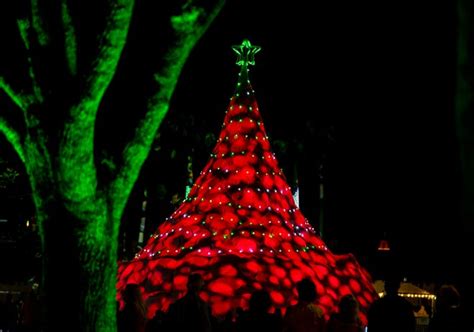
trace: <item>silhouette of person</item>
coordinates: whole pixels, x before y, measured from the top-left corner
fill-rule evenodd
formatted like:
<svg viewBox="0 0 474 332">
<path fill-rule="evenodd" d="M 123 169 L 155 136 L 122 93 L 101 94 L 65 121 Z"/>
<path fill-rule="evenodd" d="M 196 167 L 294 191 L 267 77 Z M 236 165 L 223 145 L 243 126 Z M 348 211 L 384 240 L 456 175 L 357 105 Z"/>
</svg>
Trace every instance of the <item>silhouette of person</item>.
<svg viewBox="0 0 474 332">
<path fill-rule="evenodd" d="M 227 313 L 224 317 L 216 321 L 214 321 L 213 327 L 213 331 L 218 332 L 235 332 L 237 328 L 235 323 L 234 325 L 234 317 L 236 316 L 236 312 L 237 311 L 233 310 Z"/>
<path fill-rule="evenodd" d="M 353 295 L 349 294 L 342 297 L 339 303 L 338 312 L 332 314 L 328 323 L 327 332 L 363 332 L 364 327 L 362 323 L 359 318 L 359 305 L 357 301 Z"/>
<path fill-rule="evenodd" d="M 188 277 L 187 288 L 187 294 L 170 306 L 168 314 L 168 321 L 169 327 L 175 331 L 183 331 L 208 332 L 212 331 L 211 316 L 209 306 L 200 298 L 199 293 L 203 286 L 204 282 L 200 274 L 192 274 Z"/>
<path fill-rule="evenodd" d="M 429 332 L 442 332 L 446 331 L 453 332 L 463 332 L 472 331 L 468 326 L 467 318 L 461 306 L 460 296 L 456 288 L 451 285 L 443 285 L 439 290 L 436 303 L 436 310 L 432 320 L 431 321 L 429 327 Z"/>
<path fill-rule="evenodd" d="M 401 283 L 401 278 L 394 276 L 392 276 L 385 281 L 385 296 L 375 301 L 369 310 L 368 317 L 368 332 L 414 332 L 416 328 L 416 323 L 412 306 L 408 301 L 398 295 L 398 291 Z"/>
<path fill-rule="evenodd" d="M 147 322 L 146 328 L 146 332 L 151 332 L 162 331 L 166 330 L 166 315 L 163 311 L 159 310 L 157 310 L 153 318 Z"/>
<path fill-rule="evenodd" d="M 122 295 L 124 300 L 125 304 L 123 308 L 118 314 L 118 332 L 144 332 L 146 324 L 146 306 L 142 298 L 141 290 L 137 284 L 128 284 L 125 288 Z"/>
<path fill-rule="evenodd" d="M 253 293 L 249 302 L 249 310 L 242 314 L 237 323 L 237 331 L 248 332 L 258 332 L 263 331 L 274 332 L 281 331 L 281 319 L 277 315 L 268 313 L 271 306 L 271 299 L 268 292 L 261 290 Z"/>
<path fill-rule="evenodd" d="M 298 294 L 298 303 L 295 305 L 288 308 L 284 320 L 284 331 L 289 332 L 301 332 L 312 331 L 317 332 L 324 331 L 325 325 L 324 317 L 322 309 L 314 304 L 317 296 L 315 284 L 308 278 L 306 278 L 298 282 L 296 286 Z"/>
</svg>

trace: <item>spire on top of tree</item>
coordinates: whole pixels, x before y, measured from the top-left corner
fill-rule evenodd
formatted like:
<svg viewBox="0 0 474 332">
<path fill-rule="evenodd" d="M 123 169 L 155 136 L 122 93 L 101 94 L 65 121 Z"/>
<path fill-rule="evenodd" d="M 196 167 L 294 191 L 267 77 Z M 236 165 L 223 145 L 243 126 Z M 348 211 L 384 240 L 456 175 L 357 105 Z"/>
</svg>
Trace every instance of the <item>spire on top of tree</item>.
<svg viewBox="0 0 474 332">
<path fill-rule="evenodd" d="M 231 48 L 238 54 L 236 64 L 240 66 L 241 70 L 239 74 L 239 79 L 237 85 L 237 90 L 236 95 L 237 97 L 248 88 L 252 94 L 254 91 L 250 87 L 250 81 L 248 77 L 248 65 L 255 65 L 255 54 L 261 50 L 261 47 L 252 45 L 248 39 L 245 39 L 241 45 L 236 45 Z"/>
<path fill-rule="evenodd" d="M 127 283 L 138 283 L 143 287 L 144 295 L 149 305 L 149 317 L 157 310 L 167 310 L 170 304 L 185 293 L 188 276 L 192 273 L 201 273 L 206 283 L 200 297 L 209 303 L 214 315 L 223 315 L 237 307 L 245 308 L 253 291 L 264 289 L 268 291 L 275 307 L 286 307 L 297 302 L 295 284 L 307 276 L 316 284 L 318 296 L 317 302 L 329 316 L 342 296 L 352 293 L 357 299 L 361 308 L 361 318 L 365 320 L 367 308 L 377 295 L 365 270 L 361 268 L 352 255 L 335 255 L 330 252 L 295 204 L 291 191 L 272 151 L 248 76 L 248 67 L 255 64 L 254 55 L 261 49 L 245 39 L 242 45 L 232 47 L 238 55 L 237 63 L 241 69 L 236 91 L 230 102 L 219 138 L 208 162 L 194 184 L 188 196 L 181 205 L 158 229 L 145 246 L 131 262 L 123 263 L 119 268 L 118 291 L 122 290 Z"/>
</svg>

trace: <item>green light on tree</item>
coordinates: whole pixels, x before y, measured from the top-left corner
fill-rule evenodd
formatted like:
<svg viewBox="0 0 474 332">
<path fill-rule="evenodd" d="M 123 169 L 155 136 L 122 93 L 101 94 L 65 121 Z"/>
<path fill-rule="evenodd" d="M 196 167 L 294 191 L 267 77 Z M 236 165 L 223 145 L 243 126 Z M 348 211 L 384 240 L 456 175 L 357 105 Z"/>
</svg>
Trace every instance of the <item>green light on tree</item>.
<svg viewBox="0 0 474 332">
<path fill-rule="evenodd" d="M 102 30 L 95 33 L 98 38 L 91 57 L 82 57 L 81 40 L 78 36 L 80 28 L 89 22 L 77 22 L 80 18 L 70 0 L 63 0 L 54 4 L 40 0 L 31 0 L 29 16 L 17 19 L 19 38 L 23 43 L 26 74 L 24 86 L 15 86 L 9 78 L 0 74 L 0 98 L 8 98 L 13 112 L 0 110 L 0 131 L 11 144 L 25 165 L 32 189 L 43 249 L 43 283 L 46 299 L 48 329 L 61 331 L 66 326 L 82 331 L 115 331 L 117 251 L 120 220 L 127 201 L 159 127 L 168 110 L 169 104 L 181 71 L 191 51 L 224 4 L 224 0 L 201 1 L 191 0 L 168 17 L 170 36 L 159 46 L 163 51 L 157 68 L 148 74 L 154 78 L 154 86 L 146 97 L 146 108 L 137 126 L 130 128 L 132 137 L 123 147 L 110 177 L 103 178 L 97 167 L 103 160 L 94 160 L 97 155 L 94 132 L 98 114 L 105 94 L 114 78 L 126 43 L 134 10 L 134 0 L 110 0 L 105 2 L 106 14 Z M 54 117 L 61 120 L 57 126 L 52 126 L 48 120 Z M 51 72 L 60 72 L 65 74 L 52 78 L 47 76 Z M 54 63 L 50 59 L 63 59 Z"/>
</svg>

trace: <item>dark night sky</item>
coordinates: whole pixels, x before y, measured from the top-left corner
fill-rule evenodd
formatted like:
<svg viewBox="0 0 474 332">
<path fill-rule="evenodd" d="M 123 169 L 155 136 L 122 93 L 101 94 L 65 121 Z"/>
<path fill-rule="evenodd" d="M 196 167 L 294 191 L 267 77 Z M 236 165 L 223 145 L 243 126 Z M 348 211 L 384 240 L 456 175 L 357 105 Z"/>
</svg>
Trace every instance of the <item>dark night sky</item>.
<svg viewBox="0 0 474 332">
<path fill-rule="evenodd" d="M 393 246 L 405 261 L 404 269 L 408 274 L 430 280 L 461 272 L 456 259 L 439 261 L 439 254 L 455 255 L 459 249 L 461 227 L 457 210 L 460 182 L 454 124 L 455 42 L 455 3 L 374 2 L 369 4 L 354 3 L 347 5 L 329 2 L 309 4 L 305 1 L 278 2 L 241 0 L 230 0 L 208 32 L 196 47 L 185 67 L 166 122 L 178 123 L 190 113 L 199 113 L 196 126 L 205 126 L 206 131 L 218 134 L 228 101 L 234 89 L 238 71 L 231 45 L 240 44 L 244 37 L 263 48 L 256 58 L 257 66 L 251 70 L 251 77 L 268 134 L 272 140 L 303 141 L 304 152 L 295 156 L 276 153 L 288 177 L 295 162 L 298 166 L 302 177 L 307 180 L 303 185 L 303 211 L 310 220 L 317 215 L 317 191 L 308 189 L 318 187 L 316 172 L 319 162 L 310 160 L 309 156 L 327 155 L 325 170 L 327 195 L 326 218 L 327 240 L 342 250 L 350 250 L 363 255 L 374 251 L 378 241 L 386 231 Z M 130 85 L 135 73 L 146 67 L 143 63 L 152 60 L 153 39 L 147 40 L 138 32 L 146 30 L 146 21 L 154 17 L 155 12 L 145 11 L 134 16 L 129 47 L 124 54 L 130 72 L 117 77 L 124 82 L 121 87 L 141 92 L 139 84 Z M 153 156 L 147 164 L 141 181 L 147 183 L 158 181 L 152 174 L 161 171 Z M 207 150 L 203 140 L 185 143 L 194 145 L 195 150 L 205 151 L 196 164 L 205 162 Z M 163 140 L 180 147 L 180 136 L 163 130 Z M 334 140 L 330 145 L 321 134 L 330 127 Z M 108 133 L 109 123 L 98 126 L 99 134 Z M 193 132 L 197 128 L 187 124 L 182 129 Z M 127 101 L 123 109 L 127 111 L 134 101 Z M 142 47 L 142 51 L 132 51 L 133 45 Z M 137 11 L 146 6 L 138 2 Z M 131 61 L 145 58 L 142 63 Z"/>
<path fill-rule="evenodd" d="M 348 7 L 324 3 L 310 9 L 304 1 L 267 5 L 246 1 L 230 1 L 193 53 L 184 71 L 170 115 L 191 109 L 200 113 L 211 131 L 218 132 L 223 118 L 225 107 L 234 87 L 237 70 L 230 46 L 246 38 L 263 47 L 256 58 L 257 66 L 252 69 L 251 77 L 270 139 L 288 139 L 305 136 L 305 154 L 319 157 L 324 150 L 327 155 L 326 169 L 327 205 L 326 233 L 329 243 L 336 241 L 338 248 L 364 254 L 372 252 L 385 232 L 404 261 L 403 268 L 408 276 L 430 279 L 451 277 L 451 270 L 459 268 L 457 259 L 439 263 L 439 254 L 457 254 L 461 229 L 457 207 L 459 196 L 459 170 L 454 122 L 455 46 L 455 4 L 353 4 Z M 307 122 L 318 132 L 332 126 L 334 141 L 328 148 L 320 135 L 308 135 Z M 302 198 L 307 217 L 314 217 L 315 194 L 308 192 Z M 307 169 L 318 165 L 305 158 L 294 161 Z M 284 155 L 277 155 L 281 164 L 291 167 L 291 161 Z M 317 178 L 308 177 L 307 186 L 317 187 Z"/>
</svg>

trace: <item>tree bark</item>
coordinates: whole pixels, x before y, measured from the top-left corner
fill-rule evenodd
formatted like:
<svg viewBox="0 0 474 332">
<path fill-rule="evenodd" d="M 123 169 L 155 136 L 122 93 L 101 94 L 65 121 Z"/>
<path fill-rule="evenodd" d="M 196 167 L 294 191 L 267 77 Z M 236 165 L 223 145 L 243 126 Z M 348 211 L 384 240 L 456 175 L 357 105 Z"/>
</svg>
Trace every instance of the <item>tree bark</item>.
<svg viewBox="0 0 474 332">
<path fill-rule="evenodd" d="M 53 204 L 42 213 L 40 220 L 46 226 L 43 230 L 44 238 L 44 288 L 46 295 L 46 306 L 50 311 L 46 313 L 46 320 L 48 324 L 48 330 L 107 331 L 115 329 L 115 317 L 108 316 L 116 310 L 110 310 L 115 304 L 115 289 L 109 289 L 115 284 L 116 266 L 116 251 L 108 249 L 115 246 L 110 242 L 117 242 L 117 238 L 112 234 L 101 243 L 88 234 L 82 225 L 83 221 L 72 214 Z"/>
<path fill-rule="evenodd" d="M 113 219 L 105 222 L 106 227 L 102 230 L 91 227 L 95 221 L 103 225 L 99 219 L 107 219 L 107 206 L 99 199 L 96 211 L 89 216 L 87 220 L 66 209 L 61 200 L 52 196 L 49 201 L 37 208 L 38 218 L 41 228 L 43 247 L 43 288 L 45 296 L 45 319 L 48 331 L 115 331 L 115 307 L 117 256 L 118 235 L 113 226 Z"/>
<path fill-rule="evenodd" d="M 32 130 L 26 141 L 27 169 L 30 179 L 42 243 L 43 263 L 43 278 L 40 291 L 44 294 L 43 301 L 45 326 L 47 331 L 116 331 L 116 291 L 115 287 L 117 264 L 118 226 L 118 220 L 114 220 L 105 196 L 98 191 L 92 205 L 88 200 L 72 202 L 66 198 L 57 182 L 60 174 L 54 167 L 56 158 L 45 151 L 45 139 L 40 132 L 34 134 Z"/>
</svg>

